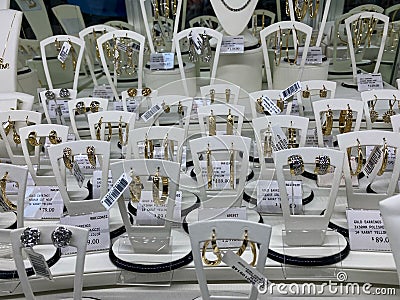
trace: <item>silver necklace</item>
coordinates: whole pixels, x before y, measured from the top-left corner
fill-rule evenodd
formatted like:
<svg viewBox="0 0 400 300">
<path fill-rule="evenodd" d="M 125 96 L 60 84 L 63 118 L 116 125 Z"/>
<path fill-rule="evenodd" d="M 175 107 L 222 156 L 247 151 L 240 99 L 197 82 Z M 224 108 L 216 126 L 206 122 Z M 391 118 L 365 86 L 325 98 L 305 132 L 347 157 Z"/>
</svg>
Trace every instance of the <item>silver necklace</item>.
<svg viewBox="0 0 400 300">
<path fill-rule="evenodd" d="M 247 0 L 247 2 L 242 6 L 238 8 L 233 8 L 226 3 L 225 0 L 221 0 L 221 1 L 225 7 L 229 10 L 234 12 L 238 12 L 244 10 L 249 4 L 252 0 Z"/>
</svg>

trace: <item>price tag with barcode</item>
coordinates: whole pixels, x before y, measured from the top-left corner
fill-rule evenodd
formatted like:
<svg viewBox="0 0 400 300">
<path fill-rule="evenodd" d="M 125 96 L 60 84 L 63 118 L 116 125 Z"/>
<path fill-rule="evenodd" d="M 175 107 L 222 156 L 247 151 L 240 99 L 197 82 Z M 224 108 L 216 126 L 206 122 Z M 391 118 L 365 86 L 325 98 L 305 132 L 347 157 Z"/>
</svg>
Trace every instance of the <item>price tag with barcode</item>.
<svg viewBox="0 0 400 300">
<path fill-rule="evenodd" d="M 272 135 L 272 145 L 273 151 L 277 151 L 281 150 L 288 149 L 288 142 L 286 136 L 281 127 L 277 126 L 273 126 L 271 127 Z"/>
<path fill-rule="evenodd" d="M 382 147 L 378 146 L 374 146 L 373 148 L 373 150 L 371 146 L 367 146 L 366 149 L 366 155 L 368 158 L 368 159 L 365 166 L 363 171 L 366 176 L 367 174 L 367 177 L 371 174 L 379 160 L 381 158 L 382 152 L 380 148 Z"/>
<path fill-rule="evenodd" d="M 129 185 L 132 180 L 131 176 L 126 175 L 126 173 L 123 173 L 118 179 L 112 187 L 103 198 L 100 202 L 104 207 L 108 210 L 113 206 Z"/>
<path fill-rule="evenodd" d="M 302 82 L 298 81 L 292 84 L 292 85 L 285 89 L 280 93 L 280 97 L 284 100 L 288 99 L 289 98 L 295 94 L 301 91 L 301 83 Z"/>
<path fill-rule="evenodd" d="M 27 247 L 23 249 L 28 256 L 28 258 L 35 272 L 35 274 L 39 276 L 47 279 L 53 281 L 53 277 L 50 270 L 46 260 L 45 261 L 45 257 L 41 254 L 34 251 L 33 248 Z"/>
<path fill-rule="evenodd" d="M 93 181 L 92 189 L 93 199 L 97 199 L 100 198 L 100 192 L 102 180 L 102 170 L 96 170 L 93 172 L 92 183 Z M 112 188 L 113 187 L 112 174 L 111 170 L 109 170 L 108 181 L 108 189 L 106 190 L 110 191 Z"/>
<path fill-rule="evenodd" d="M 201 54 L 202 45 L 203 43 L 203 39 L 202 39 L 197 31 L 192 31 L 189 36 L 188 39 L 191 39 L 192 43 L 193 41 L 194 48 L 197 54 Z"/>
<path fill-rule="evenodd" d="M 315 47 L 309 47 L 308 50 L 305 64 L 321 64 L 323 56 L 321 47 L 313 46 Z M 304 47 L 299 47 L 298 50 L 298 54 L 296 64 L 299 65 L 300 65 L 301 62 L 304 49 Z"/>
<path fill-rule="evenodd" d="M 220 51 L 220 53 L 228 53 L 232 54 L 239 53 L 244 53 L 244 36 L 240 35 L 242 36 L 223 36 Z"/>
<path fill-rule="evenodd" d="M 144 122 L 148 122 L 148 120 L 155 116 L 158 113 L 162 110 L 162 106 L 160 104 L 156 104 L 153 106 L 141 116 L 141 117 Z"/>
<path fill-rule="evenodd" d="M 372 74 L 370 73 L 366 74 L 362 73 L 358 74 L 357 75 L 357 80 L 358 90 L 359 92 L 376 89 L 383 89 L 383 82 L 382 78 L 381 73 Z"/>
<path fill-rule="evenodd" d="M 174 68 L 174 53 L 151 53 L 150 56 L 150 69 L 153 70 L 169 70 Z"/>
<path fill-rule="evenodd" d="M 77 181 L 79 187 L 81 188 L 83 185 L 84 180 L 85 178 L 80 168 L 79 164 L 75 161 L 74 160 L 72 170 L 71 170 L 73 175 Z"/>
<path fill-rule="evenodd" d="M 64 42 L 58 55 L 57 58 L 60 62 L 64 63 L 67 58 L 71 48 L 71 44 L 68 42 Z"/>
<path fill-rule="evenodd" d="M 280 108 L 268 97 L 264 95 L 262 97 L 262 102 L 261 104 L 264 109 L 265 112 L 266 110 L 269 114 L 274 115 L 280 114 L 282 112 Z"/>
</svg>

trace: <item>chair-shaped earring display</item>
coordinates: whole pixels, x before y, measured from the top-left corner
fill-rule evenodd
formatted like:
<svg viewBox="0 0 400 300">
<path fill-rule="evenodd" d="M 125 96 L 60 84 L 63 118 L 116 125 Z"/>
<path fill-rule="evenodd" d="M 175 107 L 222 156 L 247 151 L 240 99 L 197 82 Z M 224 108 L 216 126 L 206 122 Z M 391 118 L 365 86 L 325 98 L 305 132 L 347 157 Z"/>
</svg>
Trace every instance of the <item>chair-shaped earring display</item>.
<svg viewBox="0 0 400 300">
<path fill-rule="evenodd" d="M 158 95 L 158 90 L 151 89 L 147 87 L 142 89 L 133 88 L 129 88 L 128 90 L 121 92 L 122 104 L 122 109 L 121 107 L 121 103 L 117 101 L 113 103 L 115 110 L 121 110 L 129 112 L 134 112 L 137 114 L 137 118 L 139 118 L 139 115 L 147 111 L 150 104 L 148 100 L 151 100 Z"/>
<path fill-rule="evenodd" d="M 249 92 L 250 105 L 253 119 L 257 118 L 261 116 L 271 114 L 263 107 L 263 101 L 270 101 L 268 99 L 272 100 L 273 103 L 280 109 L 282 114 L 290 115 L 292 108 L 292 101 L 286 101 L 282 100 L 281 95 L 280 97 L 281 90 L 262 90 L 250 93 Z M 286 108 L 284 107 L 286 103 Z M 268 98 L 266 99 L 264 100 L 264 98 Z"/>
<path fill-rule="evenodd" d="M 210 101 L 211 104 L 219 104 L 224 103 L 237 105 L 239 100 L 240 86 L 230 83 L 216 83 L 205 86 L 200 87 L 201 97 Z"/>
<path fill-rule="evenodd" d="M 50 124 L 54 123 L 62 125 L 66 125 L 65 119 L 70 117 L 68 107 L 69 106 L 68 102 L 72 99 L 76 99 L 77 95 L 77 90 L 62 88 L 60 89 L 55 89 L 43 91 L 39 93 L 39 95 L 47 123 Z"/>
</svg>

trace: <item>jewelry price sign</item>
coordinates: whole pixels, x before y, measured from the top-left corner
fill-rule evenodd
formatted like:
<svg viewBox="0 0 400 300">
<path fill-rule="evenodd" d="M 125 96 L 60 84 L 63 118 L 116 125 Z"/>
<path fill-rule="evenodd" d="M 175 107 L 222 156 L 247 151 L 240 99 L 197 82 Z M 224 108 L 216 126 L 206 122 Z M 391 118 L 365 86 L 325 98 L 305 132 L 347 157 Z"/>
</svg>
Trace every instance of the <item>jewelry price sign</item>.
<svg viewBox="0 0 400 300">
<path fill-rule="evenodd" d="M 220 53 L 233 54 L 237 54 L 244 53 L 244 36 L 223 36 L 220 51 Z"/>
<path fill-rule="evenodd" d="M 305 64 L 321 64 L 322 62 L 323 56 L 321 47 L 313 46 L 315 47 L 309 47 L 307 53 L 306 61 Z M 300 65 L 302 58 L 303 53 L 304 51 L 304 47 L 299 47 L 298 50 L 298 54 L 296 64 L 299 65 Z"/>
<path fill-rule="evenodd" d="M 380 73 L 373 74 L 369 73 L 367 74 L 359 73 L 361 74 L 357 74 L 357 80 L 358 90 L 359 92 L 376 89 L 383 89 L 383 82 L 382 77 Z"/>
<path fill-rule="evenodd" d="M 151 53 L 150 56 L 150 69 L 153 70 L 169 70 L 174 68 L 174 53 Z"/>
<path fill-rule="evenodd" d="M 24 203 L 24 217 L 28 219 L 40 220 L 41 219 L 53 219 L 60 218 L 62 214 L 64 205 L 61 195 L 57 186 L 27 186 Z"/>
<path fill-rule="evenodd" d="M 207 167 L 207 161 L 200 161 L 202 171 L 202 175 L 206 184 L 208 181 L 208 176 L 212 176 L 212 185 L 211 190 L 218 190 L 231 189 L 231 179 L 235 184 L 235 168 L 231 173 L 230 161 L 212 161 L 212 174 L 208 174 Z"/>
</svg>

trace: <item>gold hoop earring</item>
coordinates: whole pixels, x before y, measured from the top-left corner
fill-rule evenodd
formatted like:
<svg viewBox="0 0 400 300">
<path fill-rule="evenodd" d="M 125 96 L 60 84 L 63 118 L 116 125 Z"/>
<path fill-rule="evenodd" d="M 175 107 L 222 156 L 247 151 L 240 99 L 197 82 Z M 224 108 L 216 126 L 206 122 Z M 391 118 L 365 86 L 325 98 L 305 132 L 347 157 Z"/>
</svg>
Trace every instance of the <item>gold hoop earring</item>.
<svg viewBox="0 0 400 300">
<path fill-rule="evenodd" d="M 5 211 L 15 211 L 17 210 L 17 206 L 8 199 L 6 190 L 6 186 L 7 182 L 8 172 L 5 172 L 5 173 L 1 180 L 0 179 L 0 184 L 2 199 L 0 206 L 2 206 L 3 207 Z"/>
<path fill-rule="evenodd" d="M 97 101 L 92 101 L 90 104 L 89 108 L 92 113 L 94 113 L 99 112 L 100 107 L 100 103 Z"/>
<path fill-rule="evenodd" d="M 208 189 L 210 189 L 212 188 L 213 174 L 212 160 L 211 155 L 211 151 L 209 148 L 209 143 L 208 146 L 206 153 L 207 167 L 207 183 Z"/>
<path fill-rule="evenodd" d="M 216 240 L 216 234 L 214 229 L 212 232 L 212 234 L 211 241 L 210 240 L 204 241 L 204 243 L 202 249 L 202 259 L 205 264 L 209 266 L 216 266 L 220 264 L 222 260 L 222 256 L 220 251 L 217 245 Z M 211 242 L 211 245 L 213 253 L 217 257 L 216 260 L 210 260 L 206 258 L 206 250 L 210 242 Z"/>
<path fill-rule="evenodd" d="M 383 175 L 385 173 L 388 161 L 389 152 L 388 150 L 387 143 L 385 138 L 383 138 L 384 145 L 383 146 L 383 157 L 381 166 L 377 174 L 379 176 Z"/>
<path fill-rule="evenodd" d="M 352 111 L 348 103 L 347 107 L 348 106 L 347 110 L 341 110 L 339 118 L 339 132 L 342 133 L 346 133 L 351 131 L 353 115 Z"/>
<path fill-rule="evenodd" d="M 244 236 L 242 244 L 236 253 L 236 255 L 240 256 L 243 254 L 247 247 L 249 243 L 248 238 L 248 232 L 249 231 L 245 230 Z M 250 261 L 250 265 L 254 267 L 256 263 L 257 259 L 257 257 L 256 246 L 254 242 L 250 242 L 250 247 L 252 252 L 253 258 L 251 262 Z"/>
<path fill-rule="evenodd" d="M 144 155 L 146 159 L 152 159 L 153 157 L 154 150 L 154 146 L 151 140 L 148 139 L 147 135 L 147 133 L 145 137 L 144 148 Z"/>
<path fill-rule="evenodd" d="M 331 110 L 328 105 L 328 111 L 325 112 L 326 119 L 323 125 L 322 126 L 322 132 L 324 136 L 328 136 L 331 135 L 332 131 L 333 123 L 333 115 L 332 110 Z"/>
<path fill-rule="evenodd" d="M 140 176 L 134 176 L 133 171 L 134 170 L 131 170 L 130 175 L 132 179 L 131 183 L 129 184 L 129 188 L 131 199 L 131 201 L 135 203 L 140 202 L 142 189 L 143 189 L 143 185 L 141 182 Z"/>
<path fill-rule="evenodd" d="M 348 156 L 348 160 L 350 171 L 351 176 L 358 176 L 361 172 L 363 165 L 363 156 L 361 144 L 360 143 L 358 138 L 357 140 L 357 144 L 358 142 L 357 149 L 358 154 L 357 161 L 357 167 L 355 172 L 352 171 L 351 162 L 350 155 L 351 157 L 351 148 L 348 148 L 347 151 Z"/>
</svg>

